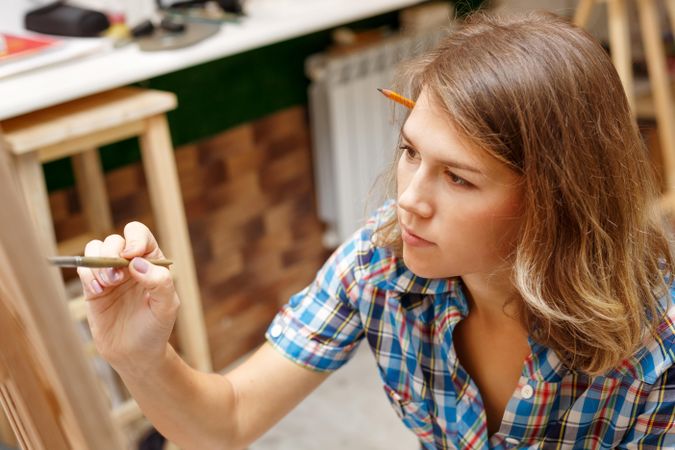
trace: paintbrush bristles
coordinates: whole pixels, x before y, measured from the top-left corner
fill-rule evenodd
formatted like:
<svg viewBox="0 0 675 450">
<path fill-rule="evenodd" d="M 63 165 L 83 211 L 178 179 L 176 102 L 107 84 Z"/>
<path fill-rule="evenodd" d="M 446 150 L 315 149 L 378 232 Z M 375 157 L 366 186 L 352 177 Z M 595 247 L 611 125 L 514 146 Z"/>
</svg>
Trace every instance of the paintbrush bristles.
<svg viewBox="0 0 675 450">
<path fill-rule="evenodd" d="M 49 257 L 48 260 L 51 264 L 61 267 L 76 267 L 99 268 L 121 268 L 129 266 L 130 260 L 119 257 L 103 257 L 81 256 L 56 256 L 54 257 Z M 174 263 L 173 261 L 165 259 L 146 259 L 152 264 L 167 267 Z"/>
</svg>

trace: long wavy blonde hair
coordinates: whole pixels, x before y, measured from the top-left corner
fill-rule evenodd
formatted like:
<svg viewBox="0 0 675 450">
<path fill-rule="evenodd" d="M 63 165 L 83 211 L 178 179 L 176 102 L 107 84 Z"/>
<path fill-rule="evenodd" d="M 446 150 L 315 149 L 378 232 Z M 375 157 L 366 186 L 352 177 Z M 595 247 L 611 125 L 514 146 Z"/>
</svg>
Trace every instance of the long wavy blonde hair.
<svg viewBox="0 0 675 450">
<path fill-rule="evenodd" d="M 655 178 L 616 71 L 604 49 L 584 31 L 551 14 L 539 13 L 515 17 L 498 17 L 479 12 L 446 37 L 435 50 L 407 64 L 400 73 L 397 90 L 414 100 L 424 86 L 446 113 L 464 139 L 486 150 L 522 174 L 525 197 L 523 224 L 513 258 L 513 281 L 521 297 L 521 314 L 533 338 L 556 351 L 567 367 L 593 374 L 602 374 L 633 354 L 658 321 L 658 298 L 666 294 L 673 264 L 668 238 L 654 206 L 657 193 Z M 380 229 L 384 244 L 399 252 L 402 245 L 395 219 Z"/>
</svg>

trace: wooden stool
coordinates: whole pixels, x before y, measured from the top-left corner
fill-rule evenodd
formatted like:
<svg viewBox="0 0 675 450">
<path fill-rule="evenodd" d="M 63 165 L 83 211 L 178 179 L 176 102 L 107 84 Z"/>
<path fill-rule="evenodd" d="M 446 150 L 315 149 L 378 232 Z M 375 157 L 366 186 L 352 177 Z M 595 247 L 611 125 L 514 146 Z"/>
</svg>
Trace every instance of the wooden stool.
<svg viewBox="0 0 675 450">
<path fill-rule="evenodd" d="M 637 0 L 638 13 L 648 69 L 663 160 L 666 192 L 662 200 L 662 206 L 671 212 L 675 212 L 675 107 L 672 99 L 663 43 L 660 30 L 657 0 Z M 636 102 L 634 93 L 627 0 L 602 0 L 607 3 L 608 11 L 609 38 L 613 62 L 622 81 L 632 111 L 636 114 Z M 574 23 L 582 27 L 586 24 L 594 4 L 599 0 L 580 0 L 574 18 Z M 675 0 L 665 0 L 672 28 L 675 32 Z"/>
<path fill-rule="evenodd" d="M 174 260 L 173 273 L 182 303 L 179 312 L 177 334 L 183 355 L 189 364 L 200 370 L 211 371 L 210 356 L 193 258 L 169 130 L 164 113 L 176 107 L 176 97 L 171 93 L 134 88 L 120 88 L 7 120 L 0 124 L 2 143 L 10 152 L 17 177 L 30 212 L 40 232 L 45 255 L 82 253 L 85 242 L 93 238 L 101 238 L 113 229 L 103 175 L 98 155 L 98 147 L 135 136 L 139 137 L 144 170 L 158 233 L 158 240 L 167 257 Z M 57 244 L 50 211 L 47 189 L 42 170 L 42 163 L 64 157 L 73 157 L 74 173 L 83 208 L 92 232 L 84 236 Z M 112 412 L 119 424 L 127 423 L 141 415 L 136 403 L 131 400 Z M 69 300 L 70 312 L 77 321 L 85 318 L 84 298 Z M 65 288 L 59 295 L 66 299 Z M 60 273 L 54 268 L 55 276 Z"/>
</svg>

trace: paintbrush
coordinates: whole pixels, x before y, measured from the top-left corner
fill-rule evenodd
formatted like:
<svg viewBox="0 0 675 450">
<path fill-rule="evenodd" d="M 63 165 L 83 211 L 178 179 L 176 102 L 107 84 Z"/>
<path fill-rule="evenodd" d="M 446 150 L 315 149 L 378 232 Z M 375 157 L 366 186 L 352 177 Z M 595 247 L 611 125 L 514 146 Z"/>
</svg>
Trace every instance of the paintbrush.
<svg viewBox="0 0 675 450">
<path fill-rule="evenodd" d="M 76 267 L 99 268 L 120 268 L 127 267 L 131 261 L 124 258 L 118 257 L 103 257 L 81 256 L 54 256 L 46 258 L 51 264 L 60 267 Z M 148 262 L 155 265 L 167 267 L 174 263 L 173 261 L 165 259 L 148 259 Z"/>
</svg>

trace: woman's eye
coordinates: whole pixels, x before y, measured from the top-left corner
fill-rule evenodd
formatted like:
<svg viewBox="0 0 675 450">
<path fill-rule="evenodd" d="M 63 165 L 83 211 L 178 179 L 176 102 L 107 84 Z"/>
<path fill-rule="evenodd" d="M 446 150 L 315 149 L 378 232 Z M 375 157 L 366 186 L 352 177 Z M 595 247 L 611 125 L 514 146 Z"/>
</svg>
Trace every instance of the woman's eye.
<svg viewBox="0 0 675 450">
<path fill-rule="evenodd" d="M 401 145 L 400 148 L 404 153 L 407 160 L 413 160 L 417 158 L 418 154 L 415 150 L 410 147 L 406 145 Z"/>
<path fill-rule="evenodd" d="M 473 187 L 473 185 L 465 179 L 458 176 L 450 170 L 446 170 L 445 175 L 452 185 L 463 187 Z M 403 155 L 408 162 L 412 162 L 416 161 L 420 159 L 419 153 L 408 145 L 402 145 L 398 148 L 403 152 Z"/>
<path fill-rule="evenodd" d="M 447 174 L 448 178 L 452 184 L 454 184 L 460 186 L 464 186 L 468 187 L 472 185 L 469 182 L 462 178 L 456 175 L 452 172 L 448 171 Z"/>
</svg>

